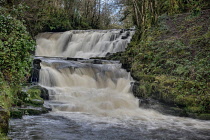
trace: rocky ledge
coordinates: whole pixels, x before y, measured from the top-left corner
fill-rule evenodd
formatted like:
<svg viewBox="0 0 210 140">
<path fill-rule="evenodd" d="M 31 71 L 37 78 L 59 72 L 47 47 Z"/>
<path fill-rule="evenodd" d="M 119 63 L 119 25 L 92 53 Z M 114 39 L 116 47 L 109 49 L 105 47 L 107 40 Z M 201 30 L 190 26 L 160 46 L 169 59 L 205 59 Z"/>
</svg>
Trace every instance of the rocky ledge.
<svg viewBox="0 0 210 140">
<path fill-rule="evenodd" d="M 49 95 L 47 89 L 44 88 L 37 85 L 34 85 L 22 90 L 22 91 L 18 93 L 18 99 L 15 107 L 14 105 L 10 110 L 10 117 L 13 118 L 22 118 L 23 115 L 39 115 L 44 113 L 48 113 L 52 109 L 44 104 L 44 100 L 48 100 L 49 99 Z"/>
</svg>

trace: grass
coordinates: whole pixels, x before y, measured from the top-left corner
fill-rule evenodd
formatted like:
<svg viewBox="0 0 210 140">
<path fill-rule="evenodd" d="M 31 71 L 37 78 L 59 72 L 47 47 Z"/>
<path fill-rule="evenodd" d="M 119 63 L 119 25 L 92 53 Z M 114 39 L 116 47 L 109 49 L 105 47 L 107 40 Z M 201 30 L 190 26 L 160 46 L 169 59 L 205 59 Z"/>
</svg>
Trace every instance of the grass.
<svg viewBox="0 0 210 140">
<path fill-rule="evenodd" d="M 206 10 L 200 15 L 192 17 L 190 14 L 185 14 L 171 17 L 164 15 L 164 17 L 160 17 L 158 26 L 153 27 L 145 33 L 139 41 L 137 32 L 126 51 L 118 57 L 124 65 L 126 64 L 128 69 L 130 69 L 131 73 L 135 80 L 139 81 L 138 93 L 136 96 L 140 98 L 154 98 L 168 104 L 172 104 L 182 109 L 193 116 L 199 117 L 200 114 L 206 114 L 200 116 L 206 116 L 201 118 L 210 119 L 209 115 L 210 113 L 210 25 L 210 19 L 209 21 L 210 10 Z"/>
</svg>

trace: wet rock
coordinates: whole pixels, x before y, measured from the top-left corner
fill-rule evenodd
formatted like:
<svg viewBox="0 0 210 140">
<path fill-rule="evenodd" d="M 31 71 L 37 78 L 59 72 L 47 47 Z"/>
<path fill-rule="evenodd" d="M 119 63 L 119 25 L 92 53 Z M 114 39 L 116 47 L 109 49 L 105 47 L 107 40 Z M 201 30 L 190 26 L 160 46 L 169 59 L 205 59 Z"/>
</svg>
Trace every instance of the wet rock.
<svg viewBox="0 0 210 140">
<path fill-rule="evenodd" d="M 10 110 L 11 118 L 22 118 L 23 115 L 39 115 L 45 113 L 47 113 L 52 110 L 51 109 L 49 106 L 44 105 L 44 100 L 42 99 L 47 99 L 48 101 L 49 97 L 48 90 L 40 86 L 32 86 L 25 89 L 18 94 L 18 97 L 21 102 L 18 106 L 12 107 Z"/>
<path fill-rule="evenodd" d="M 121 39 L 127 39 L 130 35 L 130 31 L 128 31 L 127 30 L 126 35 L 122 36 Z"/>
<path fill-rule="evenodd" d="M 52 110 L 49 106 L 36 107 L 32 106 L 28 106 L 24 107 L 16 107 L 11 109 L 10 112 L 11 116 L 10 117 L 15 119 L 20 118 L 22 118 L 23 115 L 39 115 L 47 113 Z"/>
<path fill-rule="evenodd" d="M 32 99 L 31 98 L 30 103 L 34 105 L 40 106 L 44 104 L 44 101 L 39 99 Z"/>
<path fill-rule="evenodd" d="M 85 60 L 82 58 L 73 58 L 67 57 L 66 61 L 67 60 L 76 61 L 81 60 Z"/>
<path fill-rule="evenodd" d="M 41 91 L 41 93 L 40 97 L 45 100 L 49 100 L 49 94 L 47 89 L 42 87 L 39 87 Z"/>
<path fill-rule="evenodd" d="M 26 115 L 40 115 L 46 113 L 50 112 L 49 111 L 49 109 L 44 107 L 37 107 L 29 106 L 25 108 L 19 108 L 20 112 L 21 111 Z"/>
<path fill-rule="evenodd" d="M 135 97 L 139 97 L 140 96 L 139 93 L 140 95 L 140 90 L 139 89 L 140 83 L 138 82 L 133 82 L 131 83 L 132 87 L 132 90 L 133 94 Z"/>
<path fill-rule="evenodd" d="M 102 60 L 96 59 L 94 59 L 92 63 L 95 64 L 102 64 Z"/>
<path fill-rule="evenodd" d="M 113 53 L 110 53 L 108 52 L 105 57 L 107 58 L 113 55 Z"/>
<path fill-rule="evenodd" d="M 40 65 L 41 61 L 40 59 L 34 59 L 33 64 L 33 65 L 30 78 L 29 77 L 29 82 L 34 84 L 37 83 L 38 83 L 39 79 L 39 74 L 41 67 Z"/>
<path fill-rule="evenodd" d="M 51 111 L 52 111 L 52 109 L 49 105 L 45 104 L 43 106 L 46 110 Z"/>
<path fill-rule="evenodd" d="M 148 109 L 152 109 L 157 111 L 163 114 L 170 115 L 178 116 L 183 117 L 189 117 L 189 116 L 189 114 L 183 109 L 179 108 L 179 107 L 163 103 L 157 100 L 150 98 L 139 98 L 139 106 L 142 108 Z M 196 118 L 196 116 L 191 116 L 190 117 L 195 118 Z"/>
<path fill-rule="evenodd" d="M 145 99 L 139 99 L 139 106 L 143 106 L 147 108 L 146 106 L 152 105 L 151 104 L 151 103 L 149 99 L 147 98 Z"/>
<path fill-rule="evenodd" d="M 38 85 L 34 85 L 36 86 L 31 86 L 28 91 L 29 92 L 33 94 L 38 94 L 36 96 L 37 98 L 40 97 L 45 100 L 49 100 L 49 94 L 47 89 Z"/>
<path fill-rule="evenodd" d="M 127 39 L 127 36 L 122 36 L 121 39 Z"/>
<path fill-rule="evenodd" d="M 130 72 L 131 66 L 130 64 L 126 63 L 122 63 L 122 67 L 124 70 L 125 68 L 127 72 Z"/>
<path fill-rule="evenodd" d="M 23 111 L 20 110 L 16 108 L 12 108 L 10 111 L 10 118 L 19 119 L 21 119 L 24 114 Z"/>
</svg>

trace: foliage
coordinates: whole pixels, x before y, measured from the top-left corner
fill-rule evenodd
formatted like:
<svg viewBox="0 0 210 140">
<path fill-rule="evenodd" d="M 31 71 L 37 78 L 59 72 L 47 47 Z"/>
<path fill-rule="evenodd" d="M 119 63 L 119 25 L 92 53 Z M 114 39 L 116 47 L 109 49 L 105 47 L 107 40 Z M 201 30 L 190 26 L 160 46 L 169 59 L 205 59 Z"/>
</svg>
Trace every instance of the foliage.
<svg viewBox="0 0 210 140">
<path fill-rule="evenodd" d="M 0 133 L 0 136 L 1 140 L 9 140 L 9 138 L 5 136 L 5 134 Z"/>
<path fill-rule="evenodd" d="M 32 36 L 36 36 L 40 32 L 52 31 L 55 32 L 64 31 L 74 29 L 92 29 L 90 28 L 99 29 L 105 29 L 109 28 L 116 27 L 117 21 L 112 20 L 113 17 L 112 14 L 117 11 L 115 10 L 116 6 L 111 0 L 53 0 L 47 0 L 43 1 L 31 0 L 17 0 L 13 1 L 5 1 L 2 3 L 0 3 L 5 9 L 9 13 L 14 17 L 24 22 L 28 30 Z M 122 7 L 121 5 L 117 7 Z"/>
<path fill-rule="evenodd" d="M 210 6 L 210 2 L 205 0 L 134 0 L 130 1 L 125 1 L 126 5 L 127 5 L 131 7 L 130 9 L 132 9 L 130 13 L 132 13 L 134 23 L 138 29 L 140 33 L 139 39 L 142 36 L 144 36 L 144 34 L 150 27 L 155 25 L 157 23 L 158 19 L 158 17 L 164 14 L 171 15 L 177 14 L 185 12 L 191 12 L 192 15 L 195 16 L 199 15 L 201 10 L 204 9 L 209 8 Z"/>
<path fill-rule="evenodd" d="M 9 108 L 11 107 L 13 95 L 12 97 L 12 91 L 10 87 L 8 86 L 7 82 L 4 81 L 4 78 L 3 80 L 0 72 L 0 138 L 4 139 L 6 140 L 5 133 L 7 133 L 8 129 L 9 112 Z"/>
<path fill-rule="evenodd" d="M 0 93 L 0 109 L 3 108 L 7 110 L 8 110 L 12 103 L 12 98 L 13 98 L 12 94 L 12 90 L 11 89 L 8 85 L 6 81 L 5 83 L 5 80 L 0 77 L 0 90 L 1 88 Z"/>
<path fill-rule="evenodd" d="M 15 86 L 21 84 L 24 80 L 29 74 L 31 62 L 31 58 L 30 57 L 31 53 L 34 49 L 34 42 L 31 38 L 29 34 L 26 30 L 26 27 L 18 20 L 12 17 L 8 14 L 1 14 L 0 17 L 0 39 L 1 37 L 0 44 L 0 72 L 2 73 L 3 77 L 9 84 L 10 85 Z"/>
<path fill-rule="evenodd" d="M 21 85 L 25 83 L 27 78 L 29 75 L 31 63 L 31 58 L 30 58 L 32 51 L 33 53 L 35 43 L 34 42 L 28 32 L 26 28 L 20 20 L 18 20 L 7 13 L 7 9 L 2 7 L 0 7 L 0 61 L 0 110 L 3 110 L 0 115 L 2 117 L 3 117 L 0 124 L 0 129 L 2 129 L 2 132 L 6 133 L 8 129 L 9 111 L 11 106 L 15 103 L 16 97 L 16 93 L 20 90 L 21 86 Z"/>
<path fill-rule="evenodd" d="M 188 113 L 201 114 L 208 114 L 210 110 L 210 62 L 209 64 L 210 56 L 210 51 L 209 24 L 210 26 L 209 17 L 210 10 L 204 10 L 200 15 L 194 16 L 190 14 L 181 14 L 173 16 L 162 15 L 158 20 L 157 25 L 150 28 L 141 36 L 141 40 L 136 39 L 141 34 L 137 32 L 134 37 L 126 52 L 121 56 L 122 62 L 131 65 L 131 73 L 134 78 L 140 82 L 140 85 L 137 90 L 139 91 L 138 97 L 142 98 L 146 98 L 148 97 L 157 99 L 169 104 L 172 104 L 182 108 Z"/>
</svg>

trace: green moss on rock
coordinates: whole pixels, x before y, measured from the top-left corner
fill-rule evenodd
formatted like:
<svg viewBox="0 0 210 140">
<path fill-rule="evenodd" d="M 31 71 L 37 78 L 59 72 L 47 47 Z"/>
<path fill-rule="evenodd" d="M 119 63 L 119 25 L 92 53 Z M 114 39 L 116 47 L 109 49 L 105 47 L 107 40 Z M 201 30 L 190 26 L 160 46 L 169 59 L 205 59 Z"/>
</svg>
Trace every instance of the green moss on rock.
<svg viewBox="0 0 210 140">
<path fill-rule="evenodd" d="M 15 109 L 11 109 L 10 112 L 10 118 L 19 119 L 21 119 L 24 114 L 24 112 L 20 110 L 19 111 L 16 107 Z"/>
</svg>

